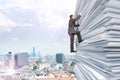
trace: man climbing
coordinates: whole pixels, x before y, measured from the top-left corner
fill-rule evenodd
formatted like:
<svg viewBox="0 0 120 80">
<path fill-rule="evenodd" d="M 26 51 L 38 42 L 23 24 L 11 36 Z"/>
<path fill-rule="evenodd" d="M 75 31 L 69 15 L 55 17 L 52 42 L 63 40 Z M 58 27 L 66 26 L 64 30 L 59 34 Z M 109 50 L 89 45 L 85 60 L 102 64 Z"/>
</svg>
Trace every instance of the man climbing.
<svg viewBox="0 0 120 80">
<path fill-rule="evenodd" d="M 82 16 L 80 15 L 75 18 L 73 15 L 68 16 L 70 17 L 69 24 L 68 33 L 70 37 L 70 51 L 72 52 L 76 52 L 74 49 L 74 35 L 78 35 L 77 36 L 79 43 L 83 41 L 82 40 L 81 36 L 80 31 L 75 31 L 74 27 L 79 27 L 81 25 L 77 24 L 76 26 L 75 21 L 76 21 Z"/>
</svg>

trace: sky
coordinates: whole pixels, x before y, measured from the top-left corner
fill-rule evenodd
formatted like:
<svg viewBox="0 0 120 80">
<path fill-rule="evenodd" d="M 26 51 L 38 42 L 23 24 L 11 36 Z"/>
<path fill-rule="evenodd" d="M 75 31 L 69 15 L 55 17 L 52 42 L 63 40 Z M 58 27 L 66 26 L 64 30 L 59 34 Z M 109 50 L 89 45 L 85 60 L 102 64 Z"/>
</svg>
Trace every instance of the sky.
<svg viewBox="0 0 120 80">
<path fill-rule="evenodd" d="M 36 50 L 36 52 L 40 51 L 41 54 L 48 54 L 63 53 L 68 54 L 70 53 L 69 46 L 69 37 L 67 33 L 69 16 L 70 14 L 74 14 L 76 3 L 77 0 L 0 0 L 0 54 L 5 54 L 9 52 L 10 51 L 14 53 L 21 52 L 27 52 L 31 53 L 32 51 L 33 46 L 35 46 Z"/>
</svg>

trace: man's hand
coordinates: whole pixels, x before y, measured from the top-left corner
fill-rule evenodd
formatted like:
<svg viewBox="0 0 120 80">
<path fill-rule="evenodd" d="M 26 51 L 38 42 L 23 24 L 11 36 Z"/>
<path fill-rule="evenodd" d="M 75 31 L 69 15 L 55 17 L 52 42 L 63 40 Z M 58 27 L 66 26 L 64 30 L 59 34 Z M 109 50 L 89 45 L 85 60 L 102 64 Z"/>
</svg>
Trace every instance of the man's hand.
<svg viewBox="0 0 120 80">
<path fill-rule="evenodd" d="M 81 25 L 77 24 L 75 25 L 73 26 L 75 27 L 79 27 Z"/>
</svg>

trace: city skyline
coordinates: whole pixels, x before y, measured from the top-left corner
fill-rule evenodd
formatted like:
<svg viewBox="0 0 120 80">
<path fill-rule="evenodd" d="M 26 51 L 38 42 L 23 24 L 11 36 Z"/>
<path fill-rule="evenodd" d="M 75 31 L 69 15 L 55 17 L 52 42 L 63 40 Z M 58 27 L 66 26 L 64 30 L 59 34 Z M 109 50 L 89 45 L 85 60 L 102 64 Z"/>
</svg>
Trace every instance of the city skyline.
<svg viewBox="0 0 120 80">
<path fill-rule="evenodd" d="M 60 52 L 65 53 L 69 53 L 69 37 L 67 33 L 68 26 L 67 24 L 69 19 L 69 15 L 72 14 L 74 14 L 76 2 L 76 0 L 67 0 L 63 1 L 63 0 L 58 1 L 54 0 L 0 0 L 0 44 L 1 44 L 0 48 L 0 52 L 1 54 L 5 54 L 9 52 L 10 51 L 14 53 L 19 52 L 31 52 L 33 46 L 35 46 L 38 52 L 39 50 L 41 54 L 54 54 Z"/>
</svg>

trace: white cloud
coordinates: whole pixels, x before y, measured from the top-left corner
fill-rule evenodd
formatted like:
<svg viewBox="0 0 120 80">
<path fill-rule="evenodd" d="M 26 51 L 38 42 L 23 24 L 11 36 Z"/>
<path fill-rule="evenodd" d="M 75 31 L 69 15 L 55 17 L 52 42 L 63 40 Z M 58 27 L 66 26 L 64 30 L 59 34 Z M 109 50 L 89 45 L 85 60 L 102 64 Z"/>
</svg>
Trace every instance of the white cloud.
<svg viewBox="0 0 120 80">
<path fill-rule="evenodd" d="M 15 41 L 16 41 L 20 40 L 16 37 L 11 37 L 10 40 L 14 42 Z"/>
<path fill-rule="evenodd" d="M 5 15 L 1 13 L 0 14 L 0 26 L 1 30 L 10 31 L 11 31 L 11 28 L 16 26 L 16 23 L 10 19 Z"/>
<path fill-rule="evenodd" d="M 16 25 L 19 25 L 19 27 L 30 27 L 35 25 L 31 23 L 19 23 Z"/>
<path fill-rule="evenodd" d="M 4 9 L 8 9 L 12 8 L 16 9 L 14 8 L 26 9 L 30 9 L 35 11 L 39 19 L 40 24 L 43 20 L 44 21 L 48 24 L 53 27 L 63 27 L 63 25 L 65 25 L 67 21 L 68 17 L 67 19 L 68 15 L 67 17 L 62 17 L 62 15 L 66 14 L 70 15 L 68 14 L 74 13 L 74 9 L 75 7 L 74 5 L 76 1 L 74 0 L 7 0 L 6 4 L 5 5 L 1 5 L 0 7 L 2 7 Z M 57 25 L 54 24 L 58 23 L 57 24 Z"/>
<path fill-rule="evenodd" d="M 56 28 L 60 27 L 64 27 L 68 26 L 66 25 L 68 21 L 68 15 L 72 13 L 73 15 L 74 11 L 74 7 L 69 3 L 67 3 L 71 0 L 58 0 L 60 1 L 56 0 L 43 0 L 41 5 L 40 1 L 42 0 L 39 0 L 40 5 L 39 6 L 37 14 L 39 18 L 40 23 L 43 19 L 44 22 L 45 20 L 48 25 L 49 23 L 49 27 L 56 27 Z M 73 1 L 70 2 L 74 4 L 75 4 L 75 0 Z M 63 16 L 67 14 L 68 14 L 67 16 Z M 42 17 L 43 16 L 45 17 Z"/>
<path fill-rule="evenodd" d="M 6 45 L 5 48 L 11 49 L 11 46 L 9 48 L 8 44 L 6 44 L 7 39 L 9 44 L 10 45 L 14 45 L 16 46 L 12 46 L 16 49 L 18 49 L 15 47 L 19 47 L 23 46 L 27 48 L 23 48 L 24 50 L 29 48 L 34 45 L 39 47 L 40 50 L 42 50 L 42 53 L 56 53 L 56 52 L 60 51 L 64 51 L 64 50 L 68 52 L 70 50 L 68 49 L 69 43 L 68 38 L 66 38 L 67 34 L 67 30 L 68 26 L 67 27 L 69 17 L 67 17 L 71 14 L 74 14 L 75 4 L 76 0 L 1 0 L 6 2 L 2 3 L 4 4 L 0 3 L 0 9 L 4 14 L 0 13 L 0 32 L 1 30 L 2 29 L 8 31 L 13 31 L 10 33 L 4 32 L 4 34 L 2 36 L 6 36 L 6 41 L 3 38 L 3 42 L 0 41 L 2 43 L 3 43 Z M 58 50 L 55 51 L 50 49 L 51 50 L 46 50 L 50 47 L 54 48 L 56 45 L 56 47 Z M 45 51 L 41 49 L 41 46 L 44 47 Z M 10 39 L 13 43 L 10 43 L 9 41 Z M 49 40 L 54 42 L 48 42 Z M 54 44 L 55 42 L 55 45 L 50 45 L 53 44 Z M 25 44 L 22 43 L 25 42 Z M 65 42 L 62 41 L 64 40 Z M 63 46 L 64 44 L 64 48 Z M 17 28 L 14 28 L 15 27 Z M 29 28 L 26 28 L 27 27 Z M 0 36 L 1 38 L 1 35 Z M 9 37 L 9 40 L 8 39 Z M 39 42 L 36 42 L 37 41 Z"/>
<path fill-rule="evenodd" d="M 1 5 L 1 9 L 7 9 L 14 8 L 18 7 L 16 8 L 27 9 L 33 9 L 40 8 L 38 7 L 42 4 L 40 3 L 44 4 L 42 5 L 47 4 L 48 2 L 48 0 L 47 1 L 47 3 L 46 2 L 46 0 L 45 1 L 43 0 L 6 0 L 6 3 L 5 4 L 1 4 L 0 7 Z"/>
<path fill-rule="evenodd" d="M 61 9 L 61 10 L 66 8 L 71 9 L 76 8 L 72 6 L 76 3 L 76 0 L 6 0 L 6 4 L 4 5 L 5 4 L 1 5 L 5 8 L 9 8 L 18 7 L 24 9 L 32 9 L 39 8 L 50 9 L 48 8 L 52 7 L 56 8 Z"/>
</svg>

